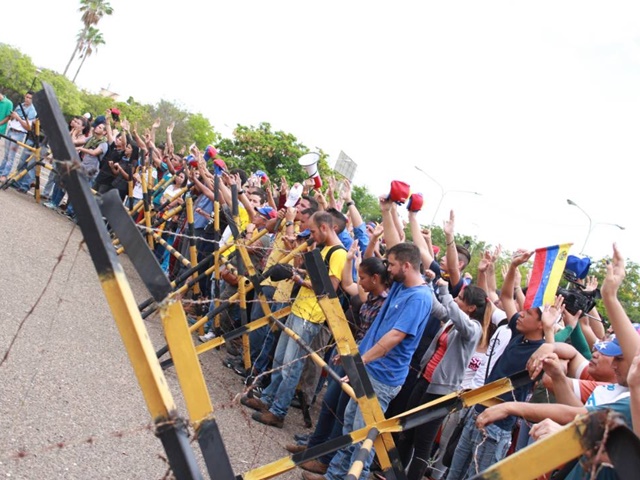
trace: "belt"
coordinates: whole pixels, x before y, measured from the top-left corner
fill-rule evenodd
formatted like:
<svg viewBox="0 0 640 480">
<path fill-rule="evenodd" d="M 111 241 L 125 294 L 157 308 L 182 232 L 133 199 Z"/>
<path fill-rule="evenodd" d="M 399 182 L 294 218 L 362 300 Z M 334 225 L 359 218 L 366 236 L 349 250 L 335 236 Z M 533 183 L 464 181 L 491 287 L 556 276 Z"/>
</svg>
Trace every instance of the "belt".
<svg viewBox="0 0 640 480">
<path fill-rule="evenodd" d="M 12 131 L 24 134 L 28 133 L 25 131 L 23 131 L 9 127 L 8 130 L 8 131 Z"/>
</svg>

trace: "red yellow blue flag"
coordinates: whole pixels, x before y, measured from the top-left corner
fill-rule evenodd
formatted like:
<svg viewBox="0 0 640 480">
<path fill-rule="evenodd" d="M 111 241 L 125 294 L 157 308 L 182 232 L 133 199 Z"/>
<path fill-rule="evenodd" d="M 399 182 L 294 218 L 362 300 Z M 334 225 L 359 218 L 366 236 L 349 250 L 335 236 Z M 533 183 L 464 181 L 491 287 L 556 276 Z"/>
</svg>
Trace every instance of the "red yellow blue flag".
<svg viewBox="0 0 640 480">
<path fill-rule="evenodd" d="M 564 271 L 571 243 L 536 249 L 534 259 L 534 263 L 523 308 L 539 307 L 545 304 L 554 304 L 556 293 Z"/>
</svg>

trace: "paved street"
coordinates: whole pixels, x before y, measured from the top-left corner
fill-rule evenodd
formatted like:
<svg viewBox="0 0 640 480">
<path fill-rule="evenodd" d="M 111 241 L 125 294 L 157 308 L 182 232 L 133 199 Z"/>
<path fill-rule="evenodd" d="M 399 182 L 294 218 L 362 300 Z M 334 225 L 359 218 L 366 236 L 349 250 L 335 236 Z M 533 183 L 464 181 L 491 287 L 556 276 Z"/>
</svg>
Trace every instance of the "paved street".
<svg viewBox="0 0 640 480">
<path fill-rule="evenodd" d="M 66 218 L 35 203 L 34 197 L 9 190 L 0 192 L 0 244 L 4 246 L 0 259 L 0 356 L 9 355 L 0 367 L 0 478 L 27 479 L 160 479 L 165 477 L 167 468 L 161 443 L 148 428 L 150 417 L 87 251 L 78 228 Z M 236 475 L 285 455 L 284 444 L 290 441 L 292 434 L 305 432 L 300 411 L 293 409 L 288 416 L 283 430 L 263 426 L 250 419 L 249 412 L 234 399 L 243 387 L 240 378 L 220 364 L 226 353 L 222 351 L 205 353 L 201 359 L 215 411 Z M 125 257 L 121 257 L 137 301 L 148 296 Z M 150 317 L 145 323 L 156 349 L 163 343 L 158 317 Z M 172 369 L 165 372 L 172 392 L 182 415 L 187 416 Z M 291 472 L 279 478 L 299 478 L 299 473 Z"/>
</svg>

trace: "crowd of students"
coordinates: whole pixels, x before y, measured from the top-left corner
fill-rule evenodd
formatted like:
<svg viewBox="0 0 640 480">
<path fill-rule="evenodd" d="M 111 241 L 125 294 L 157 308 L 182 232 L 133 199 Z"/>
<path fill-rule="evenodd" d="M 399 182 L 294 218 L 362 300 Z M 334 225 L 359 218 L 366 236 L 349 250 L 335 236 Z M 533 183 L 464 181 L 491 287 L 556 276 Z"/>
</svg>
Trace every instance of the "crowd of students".
<svg viewBox="0 0 640 480">
<path fill-rule="evenodd" d="M 379 198 L 381 223 L 365 223 L 353 199 L 350 181 L 327 178 L 328 188 L 323 193 L 309 180 L 289 185 L 285 177 L 271 183 L 267 173 L 228 169 L 213 146 L 176 153 L 171 138 L 173 125 L 166 126 L 167 143 L 156 146 L 155 135 L 162 122 L 157 121 L 141 134 L 113 110 L 92 120 L 81 115 L 70 120 L 70 135 L 82 158 L 82 167 L 98 195 L 115 188 L 129 207 L 143 198 L 143 191 L 164 180 L 165 188 L 154 190 L 150 205 L 166 212 L 193 199 L 193 231 L 187 230 L 187 212 L 184 208 L 166 220 L 162 235 L 166 242 L 186 255 L 190 237 L 195 237 L 198 260 L 205 259 L 217 245 L 242 241 L 247 244 L 251 265 L 264 277 L 260 287 L 272 311 L 292 308 L 284 323 L 307 345 L 327 359 L 339 378 L 345 375 L 323 312 L 300 254 L 283 265 L 280 261 L 303 243 L 319 249 L 334 289 L 339 290 L 345 314 L 381 407 L 389 417 L 463 389 L 472 389 L 528 369 L 533 380 L 502 396 L 504 403 L 488 408 L 477 405 L 396 435 L 397 448 L 409 480 L 469 478 L 499 461 L 512 452 L 549 435 L 581 414 L 605 407 L 620 412 L 628 424 L 640 431 L 640 372 L 638 356 L 640 326 L 631 324 L 616 295 L 625 275 L 624 259 L 615 246 L 600 293 L 611 329 L 605 329 L 597 309 L 569 313 L 560 295 L 554 304 L 524 309 L 526 282 L 519 269 L 531 259 L 533 251 L 515 252 L 498 287 L 496 267 L 500 251 L 482 252 L 475 282 L 464 272 L 472 257 L 468 248 L 456 244 L 454 212 L 444 224 L 445 245 L 433 245 L 430 232 L 419 225 L 416 205 L 407 212 L 412 241 L 406 241 L 399 202 L 391 195 Z M 246 378 L 247 390 L 241 400 L 256 422 L 281 428 L 296 404 L 308 413 L 308 405 L 318 399 L 321 409 L 313 433 L 286 447 L 294 454 L 366 425 L 356 402 L 345 393 L 340 381 L 325 378 L 300 343 L 270 324 L 249 333 L 251 368 L 245 369 L 241 342 L 229 342 L 225 364 Z M 231 248 L 225 254 L 220 279 L 206 278 L 199 284 L 201 296 L 196 303 L 185 303 L 195 316 L 194 306 L 232 298 L 248 267 Z M 304 479 L 343 479 L 358 452 L 358 445 L 351 446 L 300 465 Z M 219 327 L 209 322 L 202 343 L 240 326 L 243 321 L 239 305 L 233 304 L 223 312 Z M 239 201 L 237 233 L 227 215 L 221 215 L 219 232 L 213 228 L 214 201 L 231 208 L 235 190 Z M 172 280 L 187 268 L 163 246 L 155 248 L 158 259 Z M 54 173 L 44 191 L 50 208 L 58 208 L 64 196 L 64 183 Z M 585 292 L 596 290 L 597 282 L 584 271 L 572 276 Z M 249 322 L 265 316 L 261 303 L 249 294 Z M 587 468 L 585 459 L 565 467 L 569 478 L 582 478 Z M 598 467 L 598 478 L 616 478 L 605 460 Z M 371 453 L 360 478 L 367 478 L 374 457 Z M 67 202 L 67 215 L 74 216 L 71 202 Z"/>
</svg>

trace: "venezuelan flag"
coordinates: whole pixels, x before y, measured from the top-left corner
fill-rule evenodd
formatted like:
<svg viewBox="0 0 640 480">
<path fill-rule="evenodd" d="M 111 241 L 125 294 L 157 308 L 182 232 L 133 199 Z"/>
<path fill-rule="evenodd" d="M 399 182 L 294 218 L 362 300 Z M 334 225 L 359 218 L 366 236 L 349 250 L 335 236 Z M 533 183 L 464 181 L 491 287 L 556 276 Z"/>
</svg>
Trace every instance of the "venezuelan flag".
<svg viewBox="0 0 640 480">
<path fill-rule="evenodd" d="M 524 309 L 543 306 L 545 304 L 554 304 L 556 294 L 566 263 L 571 243 L 558 245 L 544 248 L 536 249 L 531 277 L 527 288 L 527 292 L 524 304 Z"/>
</svg>

